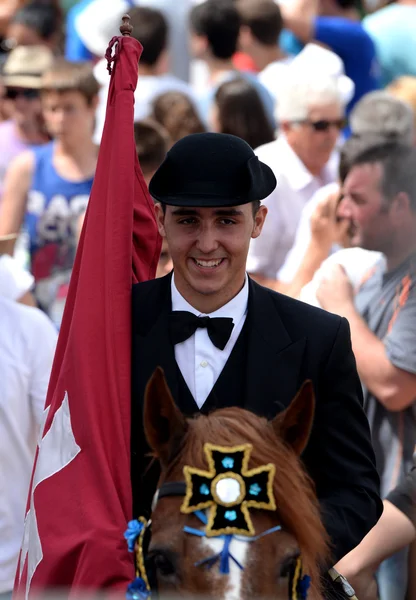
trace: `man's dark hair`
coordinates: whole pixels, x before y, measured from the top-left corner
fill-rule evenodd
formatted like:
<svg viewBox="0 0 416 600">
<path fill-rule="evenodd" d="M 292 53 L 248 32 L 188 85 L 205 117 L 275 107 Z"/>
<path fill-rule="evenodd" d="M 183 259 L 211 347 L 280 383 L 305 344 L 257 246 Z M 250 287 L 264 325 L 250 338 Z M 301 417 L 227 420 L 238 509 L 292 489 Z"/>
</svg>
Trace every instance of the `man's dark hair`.
<svg viewBox="0 0 416 600">
<path fill-rule="evenodd" d="M 412 211 L 416 213 L 416 148 L 396 143 L 382 143 L 368 148 L 358 153 L 352 158 L 350 168 L 360 165 L 367 164 L 380 164 L 382 168 L 381 188 L 381 192 L 383 196 L 388 202 L 393 200 L 400 192 L 406 193 L 409 198 Z"/>
<path fill-rule="evenodd" d="M 143 50 L 140 61 L 143 65 L 152 66 L 156 64 L 162 53 L 167 47 L 168 41 L 168 25 L 164 16 L 160 11 L 146 7 L 134 7 L 129 12 L 133 29 L 132 36 L 142 44 Z"/>
<path fill-rule="evenodd" d="M 151 173 L 157 170 L 164 160 L 170 144 L 169 136 L 159 124 L 149 119 L 139 121 L 134 124 L 134 131 L 136 150 L 142 171 L 146 175 Z"/>
<path fill-rule="evenodd" d="M 345 9 L 350 8 L 359 8 L 360 3 L 356 0 L 335 0 L 336 4 L 338 4 L 340 7 Z"/>
<path fill-rule="evenodd" d="M 40 38 L 46 41 L 61 33 L 62 21 L 62 13 L 58 5 L 51 3 L 47 4 L 39 0 L 33 1 L 24 6 L 15 13 L 11 20 L 12 23 L 19 24 L 36 31 Z"/>
<path fill-rule="evenodd" d="M 236 5 L 238 9 L 242 24 L 249 28 L 254 38 L 262 44 L 269 46 L 276 46 L 278 43 L 278 39 L 283 28 L 283 21 L 279 6 L 272 0 L 238 0 Z"/>
<path fill-rule="evenodd" d="M 196 35 L 201 36 L 206 36 L 211 51 L 215 58 L 226 60 L 231 58 L 237 49 L 237 44 L 241 22 L 238 10 L 232 0 L 207 0 L 201 4 L 197 5 L 191 10 L 190 17 L 190 22 L 191 28 Z"/>
</svg>

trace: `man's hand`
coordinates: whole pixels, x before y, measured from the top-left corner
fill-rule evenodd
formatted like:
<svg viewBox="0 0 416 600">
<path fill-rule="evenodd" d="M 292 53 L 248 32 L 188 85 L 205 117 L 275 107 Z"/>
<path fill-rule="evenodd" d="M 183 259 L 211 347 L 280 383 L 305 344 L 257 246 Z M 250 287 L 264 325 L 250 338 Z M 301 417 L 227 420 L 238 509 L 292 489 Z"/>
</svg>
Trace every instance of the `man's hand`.
<svg viewBox="0 0 416 600">
<path fill-rule="evenodd" d="M 338 265 L 332 265 L 325 274 L 317 290 L 316 296 L 321 306 L 326 310 L 343 316 L 350 311 L 353 306 L 354 296 L 353 288 L 342 266 Z"/>
<path fill-rule="evenodd" d="M 311 228 L 312 242 L 322 248 L 329 254 L 332 246 L 336 243 L 346 247 L 348 240 L 348 232 L 350 228 L 350 221 L 346 219 L 337 219 L 337 209 L 339 198 L 339 191 L 331 193 L 317 205 L 311 217 Z"/>
</svg>

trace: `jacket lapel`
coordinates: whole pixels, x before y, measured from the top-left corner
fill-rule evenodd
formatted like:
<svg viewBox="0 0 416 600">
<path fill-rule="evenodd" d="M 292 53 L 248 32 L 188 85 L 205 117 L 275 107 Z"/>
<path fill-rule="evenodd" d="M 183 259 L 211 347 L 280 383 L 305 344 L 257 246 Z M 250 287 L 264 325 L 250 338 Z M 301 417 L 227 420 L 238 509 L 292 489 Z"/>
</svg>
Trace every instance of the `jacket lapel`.
<svg viewBox="0 0 416 600">
<path fill-rule="evenodd" d="M 134 361 L 135 377 L 137 384 L 135 391 L 138 395 L 139 402 L 143 402 L 146 385 L 156 368 L 160 366 L 163 370 L 173 397 L 177 399 L 178 383 L 177 367 L 174 352 L 174 348 L 169 335 L 169 314 L 171 310 L 171 297 L 170 288 L 171 274 L 163 278 L 150 282 L 154 287 L 149 294 L 140 297 L 141 292 L 139 287 L 137 296 L 133 301 L 133 314 L 138 314 L 135 320 L 138 325 L 134 332 Z"/>
<path fill-rule="evenodd" d="M 249 303 L 248 307 L 249 333 L 247 378 L 246 383 L 247 391 L 245 408 L 260 415 L 271 418 L 287 407 L 296 394 L 301 384 L 300 378 L 302 361 L 306 342 L 305 338 L 292 340 L 284 325 L 278 310 L 277 301 L 278 297 L 250 279 Z"/>
</svg>

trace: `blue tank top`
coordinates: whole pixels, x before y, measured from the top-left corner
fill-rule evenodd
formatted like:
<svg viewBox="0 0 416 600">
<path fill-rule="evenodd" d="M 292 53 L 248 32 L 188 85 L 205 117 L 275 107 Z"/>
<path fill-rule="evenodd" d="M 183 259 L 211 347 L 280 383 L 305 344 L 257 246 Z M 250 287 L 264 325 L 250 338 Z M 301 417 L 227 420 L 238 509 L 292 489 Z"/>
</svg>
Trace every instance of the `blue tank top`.
<svg viewBox="0 0 416 600">
<path fill-rule="evenodd" d="M 28 196 L 27 210 L 25 220 L 25 228 L 29 238 L 31 265 L 32 272 L 37 282 L 49 279 L 60 273 L 70 272 L 74 262 L 77 240 L 77 225 L 80 214 L 85 211 L 93 182 L 93 178 L 78 182 L 71 182 L 61 177 L 56 171 L 53 165 L 54 142 L 34 149 L 35 164 L 31 187 Z"/>
</svg>

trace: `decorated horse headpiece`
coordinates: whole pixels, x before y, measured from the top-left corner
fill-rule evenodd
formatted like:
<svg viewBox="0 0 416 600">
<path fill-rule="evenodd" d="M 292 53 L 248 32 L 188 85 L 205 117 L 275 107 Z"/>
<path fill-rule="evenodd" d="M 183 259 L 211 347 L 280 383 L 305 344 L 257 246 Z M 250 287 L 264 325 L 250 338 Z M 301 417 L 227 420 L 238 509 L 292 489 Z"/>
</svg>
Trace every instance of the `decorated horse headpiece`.
<svg viewBox="0 0 416 600">
<path fill-rule="evenodd" d="M 230 559 L 242 570 L 245 569 L 230 552 L 230 546 L 233 538 L 250 543 L 268 535 L 281 531 L 282 527 L 278 525 L 259 534 L 255 531 L 250 513 L 250 508 L 275 511 L 276 505 L 273 490 L 273 483 L 275 475 L 275 467 L 272 463 L 249 470 L 248 465 L 252 449 L 251 443 L 232 447 L 224 447 L 206 443 L 204 449 L 208 467 L 207 471 L 188 466 L 184 467 L 185 482 L 164 483 L 156 494 L 155 501 L 164 496 L 185 496 L 180 511 L 185 514 L 194 514 L 204 527 L 201 529 L 184 526 L 184 532 L 200 537 L 219 538 L 223 541 L 223 547 L 219 553 L 195 563 L 196 567 L 212 568 L 218 563 L 220 573 L 225 575 L 229 573 Z M 155 594 L 151 589 L 145 566 L 144 538 L 150 525 L 141 517 L 138 521 L 131 521 L 125 534 L 130 550 L 135 552 L 136 578 L 128 587 L 127 600 L 142 600 Z M 306 600 L 311 579 L 303 573 L 301 557 L 298 557 L 289 576 L 288 600 Z"/>
</svg>

